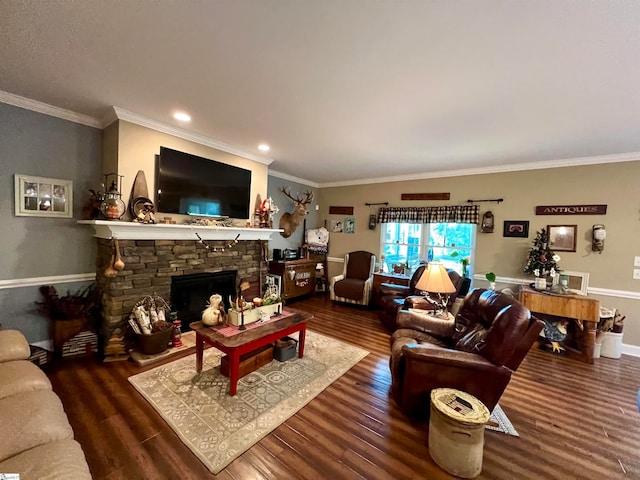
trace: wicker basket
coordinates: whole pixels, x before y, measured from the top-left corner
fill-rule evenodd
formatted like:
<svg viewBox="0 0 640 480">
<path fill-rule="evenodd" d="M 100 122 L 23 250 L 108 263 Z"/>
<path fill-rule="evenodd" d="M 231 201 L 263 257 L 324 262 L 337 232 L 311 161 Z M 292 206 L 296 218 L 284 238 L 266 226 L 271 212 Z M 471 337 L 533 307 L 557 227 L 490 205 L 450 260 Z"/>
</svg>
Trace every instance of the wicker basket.
<svg viewBox="0 0 640 480">
<path fill-rule="evenodd" d="M 130 316 L 129 322 L 135 335 L 138 351 L 143 354 L 151 355 L 164 352 L 167 348 L 173 331 L 173 327 L 169 321 L 169 326 L 164 330 L 147 334 L 141 333 L 141 329 L 136 323 L 134 312 L 136 308 L 141 307 L 148 313 L 152 310 L 155 312 L 157 307 L 161 307 L 168 316 L 170 310 L 169 306 L 163 298 L 155 294 L 144 297 L 134 305 L 134 308 Z M 152 325 L 159 326 L 158 323 L 152 321 Z"/>
<path fill-rule="evenodd" d="M 136 334 L 137 345 L 139 353 L 150 355 L 161 353 L 167 349 L 173 328 L 167 328 L 166 330 L 150 334 Z"/>
</svg>

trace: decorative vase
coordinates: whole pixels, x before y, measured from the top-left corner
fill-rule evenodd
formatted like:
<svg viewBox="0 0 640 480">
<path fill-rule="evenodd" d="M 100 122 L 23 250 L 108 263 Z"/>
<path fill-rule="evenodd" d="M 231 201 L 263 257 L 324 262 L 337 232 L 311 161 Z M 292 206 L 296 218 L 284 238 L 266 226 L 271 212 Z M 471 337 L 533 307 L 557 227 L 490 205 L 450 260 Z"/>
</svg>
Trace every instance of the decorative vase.
<svg viewBox="0 0 640 480">
<path fill-rule="evenodd" d="M 101 206 L 101 211 L 105 218 L 109 220 L 119 220 L 125 212 L 126 208 L 124 203 L 121 199 L 120 194 L 117 193 L 107 192 L 104 200 Z"/>
<path fill-rule="evenodd" d="M 546 278 L 541 277 L 537 277 L 535 278 L 534 287 L 535 289 L 542 290 L 546 289 L 547 283 Z"/>
</svg>

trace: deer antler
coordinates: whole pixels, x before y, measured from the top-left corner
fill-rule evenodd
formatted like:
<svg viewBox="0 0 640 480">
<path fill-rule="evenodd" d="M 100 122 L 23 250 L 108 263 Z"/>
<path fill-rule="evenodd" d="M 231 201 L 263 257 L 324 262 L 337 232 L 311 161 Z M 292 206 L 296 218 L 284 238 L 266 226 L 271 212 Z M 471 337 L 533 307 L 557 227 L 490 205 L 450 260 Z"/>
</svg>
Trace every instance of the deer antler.
<svg viewBox="0 0 640 480">
<path fill-rule="evenodd" d="M 305 195 L 305 198 L 303 199 L 298 196 L 295 198 L 291 195 L 288 189 L 288 188 L 283 186 L 281 189 L 282 193 L 289 198 L 294 201 L 294 203 L 305 205 L 308 205 L 313 199 L 314 193 L 311 191 L 307 190 L 304 195 Z"/>
<path fill-rule="evenodd" d="M 284 195 L 289 198 L 295 202 L 297 200 L 291 196 L 288 190 L 288 188 L 283 186 L 282 188 L 281 186 L 281 190 Z"/>
<path fill-rule="evenodd" d="M 315 194 L 311 191 L 307 190 L 306 192 L 305 190 L 305 200 L 301 202 L 306 205 L 312 202 L 314 195 Z"/>
</svg>

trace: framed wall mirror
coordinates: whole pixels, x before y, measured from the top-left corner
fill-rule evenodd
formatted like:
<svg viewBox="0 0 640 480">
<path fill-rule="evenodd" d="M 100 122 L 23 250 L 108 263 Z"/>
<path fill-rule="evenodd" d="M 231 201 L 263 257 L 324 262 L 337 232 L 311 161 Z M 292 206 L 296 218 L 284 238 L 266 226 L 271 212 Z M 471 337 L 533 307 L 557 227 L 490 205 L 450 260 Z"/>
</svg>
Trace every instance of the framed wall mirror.
<svg viewBox="0 0 640 480">
<path fill-rule="evenodd" d="M 71 180 L 66 180 L 29 176 L 16 174 L 14 177 L 15 189 L 15 216 L 33 216 L 48 217 L 73 218 L 73 186 Z"/>
<path fill-rule="evenodd" d="M 577 225 L 548 225 L 547 229 L 549 236 L 549 245 L 552 250 L 557 251 L 574 252 L 576 251 L 577 229 Z"/>
</svg>

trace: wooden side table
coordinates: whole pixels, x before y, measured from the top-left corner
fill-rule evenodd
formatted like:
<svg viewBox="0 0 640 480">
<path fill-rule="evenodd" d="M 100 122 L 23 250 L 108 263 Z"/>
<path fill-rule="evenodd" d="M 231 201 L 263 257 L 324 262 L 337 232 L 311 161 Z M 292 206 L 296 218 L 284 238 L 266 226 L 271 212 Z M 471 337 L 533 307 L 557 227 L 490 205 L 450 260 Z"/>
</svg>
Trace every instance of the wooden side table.
<svg viewBox="0 0 640 480">
<path fill-rule="evenodd" d="M 583 331 L 580 351 L 584 360 L 589 363 L 593 362 L 597 325 L 600 319 L 600 305 L 598 300 L 591 297 L 579 295 L 566 295 L 537 291 L 527 286 L 523 286 L 520 291 L 519 301 L 531 311 L 551 315 L 568 318 L 576 320 Z"/>
</svg>

